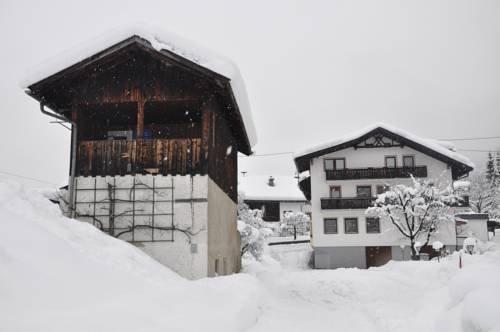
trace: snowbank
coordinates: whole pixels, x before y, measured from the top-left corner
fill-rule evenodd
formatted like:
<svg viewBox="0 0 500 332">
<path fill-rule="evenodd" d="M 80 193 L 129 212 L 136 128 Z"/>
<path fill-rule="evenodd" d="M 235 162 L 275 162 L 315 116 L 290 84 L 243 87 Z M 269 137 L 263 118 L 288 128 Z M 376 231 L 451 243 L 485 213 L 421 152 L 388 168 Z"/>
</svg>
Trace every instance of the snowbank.
<svg viewBox="0 0 500 332">
<path fill-rule="evenodd" d="M 261 262 L 246 262 L 245 270 L 259 278 L 267 287 L 266 308 L 251 331 L 268 331 L 272 330 L 289 331 L 372 331 L 417 332 L 424 331 L 449 332 L 500 331 L 500 322 L 498 318 L 498 298 L 500 298 L 500 252 L 489 252 L 484 255 L 463 255 L 463 269 L 458 269 L 458 253 L 440 261 L 414 262 L 391 262 L 382 267 L 365 270 L 355 269 L 317 270 L 291 269 L 288 265 L 291 261 L 289 256 L 296 248 L 283 248 L 279 249 L 279 254 L 271 253 L 273 257 L 285 256 L 285 263 L 276 261 L 268 256 Z M 297 259 L 300 268 L 304 262 Z"/>
<path fill-rule="evenodd" d="M 152 259 L 134 246 L 106 235 L 87 223 L 79 222 L 62 217 L 57 206 L 50 203 L 39 193 L 27 192 L 15 184 L 0 183 L 0 264 L 0 331 L 202 331 L 207 330 L 238 331 L 252 325 L 258 315 L 261 290 L 258 281 L 253 277 L 243 274 L 213 279 L 204 279 L 194 282 L 185 280 Z"/>
<path fill-rule="evenodd" d="M 61 217 L 57 206 L 48 202 L 41 193 L 25 190 L 17 184 L 0 183 L 0 318 L 0 331 L 305 331 L 428 331 L 443 332 L 500 331 L 500 321 L 497 316 L 500 291 L 500 250 L 490 251 L 482 255 L 462 255 L 463 269 L 458 268 L 458 253 L 438 261 L 418 262 L 392 262 L 382 267 L 368 269 L 308 270 L 307 263 L 311 253 L 308 244 L 270 247 L 262 262 L 244 261 L 245 273 L 195 281 L 184 280 L 131 245 L 108 236 L 89 225 Z"/>
</svg>

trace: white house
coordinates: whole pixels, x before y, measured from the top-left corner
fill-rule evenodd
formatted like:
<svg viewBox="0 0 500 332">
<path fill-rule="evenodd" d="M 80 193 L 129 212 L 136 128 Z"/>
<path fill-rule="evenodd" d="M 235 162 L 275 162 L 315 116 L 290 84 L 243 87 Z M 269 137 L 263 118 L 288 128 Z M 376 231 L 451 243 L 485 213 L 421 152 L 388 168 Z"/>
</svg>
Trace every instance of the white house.
<svg viewBox="0 0 500 332">
<path fill-rule="evenodd" d="M 270 223 L 282 221 L 286 212 L 301 212 L 310 215 L 311 211 L 311 207 L 309 202 L 299 188 L 298 183 L 298 179 L 292 176 L 278 175 L 280 176 L 252 175 L 247 174 L 239 176 L 238 184 L 239 192 L 243 195 L 244 201 L 251 209 L 259 209 L 263 210 L 263 219 Z"/>
<path fill-rule="evenodd" d="M 359 132 L 307 150 L 295 155 L 295 162 L 299 173 L 309 172 L 310 176 L 304 178 L 300 183 L 302 191 L 311 200 L 312 212 L 312 245 L 314 249 L 315 268 L 357 267 L 364 268 L 383 264 L 391 259 L 399 260 L 409 257 L 409 244 L 389 221 L 365 217 L 365 210 L 371 205 L 375 195 L 384 191 L 386 186 L 393 184 L 410 184 L 410 174 L 416 177 L 434 179 L 443 185 L 447 185 L 467 175 L 473 168 L 473 164 L 465 157 L 454 151 L 449 144 L 428 139 L 424 139 L 385 124 L 376 124 L 364 129 Z M 455 225 L 451 223 L 439 231 L 435 240 L 441 241 L 449 249 L 455 249 L 457 242 Z"/>
<path fill-rule="evenodd" d="M 460 213 L 455 215 L 457 236 L 457 246 L 463 246 L 464 240 L 469 237 L 473 237 L 482 242 L 486 242 L 489 241 L 488 227 L 487 224 L 489 218 L 488 214 L 484 213 Z"/>
</svg>

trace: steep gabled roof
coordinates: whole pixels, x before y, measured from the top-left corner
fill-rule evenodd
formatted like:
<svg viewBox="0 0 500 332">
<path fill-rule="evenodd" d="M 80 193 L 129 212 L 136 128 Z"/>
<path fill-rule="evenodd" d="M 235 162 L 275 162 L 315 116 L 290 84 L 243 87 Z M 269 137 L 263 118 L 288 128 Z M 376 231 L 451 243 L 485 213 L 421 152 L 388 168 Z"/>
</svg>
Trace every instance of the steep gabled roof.
<svg viewBox="0 0 500 332">
<path fill-rule="evenodd" d="M 81 44 L 74 49 L 46 62 L 34 70 L 22 83 L 23 88 L 33 97 L 39 101 L 43 98 L 35 92 L 41 87 L 55 81 L 76 70 L 80 70 L 119 50 L 132 44 L 136 44 L 166 59 L 177 61 L 190 69 L 226 82 L 244 131 L 247 142 L 246 153 L 251 153 L 251 149 L 257 142 L 257 136 L 251 113 L 250 106 L 244 83 L 238 68 L 232 61 L 200 46 L 195 43 L 180 37 L 172 33 L 142 24 L 102 34 L 97 38 L 92 39 L 89 43 Z"/>
<path fill-rule="evenodd" d="M 303 151 L 294 155 L 295 163 L 299 173 L 309 170 L 310 166 L 310 159 L 330 153 L 352 147 L 374 135 L 379 134 L 397 141 L 404 145 L 414 149 L 444 162 L 452 167 L 452 176 L 455 179 L 467 174 L 473 170 L 474 164 L 466 157 L 452 150 L 449 142 L 442 142 L 431 139 L 424 139 L 402 130 L 386 124 L 377 123 L 352 134 L 318 146 Z"/>
</svg>

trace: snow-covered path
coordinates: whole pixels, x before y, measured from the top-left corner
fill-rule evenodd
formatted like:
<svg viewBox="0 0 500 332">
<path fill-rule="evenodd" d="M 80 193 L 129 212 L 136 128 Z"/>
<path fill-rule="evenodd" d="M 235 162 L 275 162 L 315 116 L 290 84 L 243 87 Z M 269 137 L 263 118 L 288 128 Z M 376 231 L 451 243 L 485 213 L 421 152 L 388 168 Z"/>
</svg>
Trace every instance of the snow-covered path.
<svg viewBox="0 0 500 332">
<path fill-rule="evenodd" d="M 268 259 L 262 264 L 252 264 L 246 269 L 258 278 L 266 289 L 267 296 L 262 307 L 262 312 L 257 322 L 250 330 L 255 331 L 268 331 L 272 329 L 281 329 L 289 331 L 330 331 L 334 329 L 338 331 L 478 331 L 495 326 L 495 315 L 500 312 L 496 303 L 500 298 L 500 282 L 496 282 L 495 278 L 500 276 L 500 252 L 491 252 L 479 257 L 463 256 L 464 269 L 458 270 L 458 254 L 441 262 L 392 262 L 383 267 L 368 270 L 344 269 L 323 271 L 319 270 L 297 270 L 283 269 L 274 261 Z"/>
<path fill-rule="evenodd" d="M 0 317 L 0 331 L 281 331 L 451 331 L 455 332 L 500 331 L 499 309 L 500 289 L 500 251 L 490 251 L 483 255 L 464 256 L 464 268 L 459 270 L 456 255 L 440 262 L 392 262 L 383 267 L 368 270 L 346 269 L 322 271 L 305 269 L 308 250 L 307 244 L 273 247 L 263 262 L 246 261 L 244 274 L 188 282 L 157 263 L 133 246 L 105 235 L 90 225 L 62 218 L 57 208 L 36 192 L 28 192 L 16 185 L 0 183 Z"/>
</svg>

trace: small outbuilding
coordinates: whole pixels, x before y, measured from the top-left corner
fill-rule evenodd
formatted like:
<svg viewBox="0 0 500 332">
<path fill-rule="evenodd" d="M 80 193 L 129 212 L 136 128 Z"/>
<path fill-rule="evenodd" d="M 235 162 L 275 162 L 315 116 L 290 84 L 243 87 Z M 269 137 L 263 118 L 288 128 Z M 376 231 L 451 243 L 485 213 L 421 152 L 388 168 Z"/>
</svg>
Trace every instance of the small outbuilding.
<svg viewBox="0 0 500 332">
<path fill-rule="evenodd" d="M 68 215 L 90 223 L 112 236 L 131 242 L 159 261 L 184 276 L 192 279 L 238 272 L 240 268 L 240 243 L 236 223 L 238 153 L 251 154 L 256 137 L 244 84 L 237 67 L 230 61 L 173 34 L 155 29 L 133 28 L 102 36 L 83 48 L 69 53 L 40 70 L 26 84 L 26 93 L 39 102 L 42 112 L 62 122 L 70 123 L 72 131 L 70 177 L 67 210 Z"/>
</svg>

